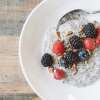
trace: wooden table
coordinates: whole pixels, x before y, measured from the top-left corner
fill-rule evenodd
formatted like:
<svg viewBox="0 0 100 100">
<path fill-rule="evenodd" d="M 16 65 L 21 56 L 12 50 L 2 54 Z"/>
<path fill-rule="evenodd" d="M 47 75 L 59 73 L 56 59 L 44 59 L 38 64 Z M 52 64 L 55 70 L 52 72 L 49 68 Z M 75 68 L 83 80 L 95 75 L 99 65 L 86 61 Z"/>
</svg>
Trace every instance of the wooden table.
<svg viewBox="0 0 100 100">
<path fill-rule="evenodd" d="M 31 89 L 28 85 L 24 78 L 22 73 L 20 67 L 18 56 L 18 41 L 21 29 L 22 29 L 23 24 L 25 21 L 29 13 L 35 5 L 39 3 L 42 0 L 0 0 L 0 100 L 40 100 Z"/>
</svg>

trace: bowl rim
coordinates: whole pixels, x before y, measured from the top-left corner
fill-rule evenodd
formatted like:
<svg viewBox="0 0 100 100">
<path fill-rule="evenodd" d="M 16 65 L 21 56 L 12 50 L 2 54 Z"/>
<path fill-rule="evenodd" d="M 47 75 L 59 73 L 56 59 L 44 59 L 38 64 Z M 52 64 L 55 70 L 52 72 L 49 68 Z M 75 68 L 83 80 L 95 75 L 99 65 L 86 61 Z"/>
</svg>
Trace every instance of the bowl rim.
<svg viewBox="0 0 100 100">
<path fill-rule="evenodd" d="M 48 1 L 50 0 L 44 0 L 41 2 L 34 8 L 33 9 L 29 15 L 28 16 L 23 26 L 19 40 L 19 43 L 18 52 L 20 63 L 22 72 L 25 78 L 29 85 L 35 93 L 37 93 L 38 96 L 44 100 L 46 100 L 45 97 L 40 94 L 39 91 L 36 90 L 35 85 L 33 87 L 33 85 L 29 79 L 29 78 L 25 70 L 25 68 L 23 64 L 22 55 L 21 56 L 22 52 L 22 40 L 24 35 L 24 31 L 28 23 L 34 14 L 38 9 L 44 7 L 41 5 L 43 5 Z"/>
<path fill-rule="evenodd" d="M 37 6 L 33 8 L 26 19 L 26 20 L 23 25 L 20 36 L 19 37 L 18 51 L 19 60 L 20 66 L 22 73 L 24 76 L 26 81 L 31 88 L 33 92 L 35 92 L 38 96 L 44 100 L 46 99 L 34 88 L 36 87 L 32 85 L 25 71 L 24 66 L 22 61 L 21 50 L 21 46 L 23 45 L 21 45 L 24 32 L 24 30 L 28 22 L 32 16 L 37 10 L 37 9 L 41 7 L 41 5 L 45 3 L 45 2 L 49 0 L 44 0 L 42 1 L 36 5 Z"/>
</svg>

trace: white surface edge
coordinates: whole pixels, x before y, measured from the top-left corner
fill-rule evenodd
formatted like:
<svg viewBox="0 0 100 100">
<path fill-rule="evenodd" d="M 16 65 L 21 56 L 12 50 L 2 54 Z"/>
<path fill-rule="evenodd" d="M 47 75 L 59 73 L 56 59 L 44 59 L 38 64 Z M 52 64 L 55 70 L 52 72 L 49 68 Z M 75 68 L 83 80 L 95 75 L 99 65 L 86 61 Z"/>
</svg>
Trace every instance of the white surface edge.
<svg viewBox="0 0 100 100">
<path fill-rule="evenodd" d="M 40 95 L 38 91 L 34 88 L 29 80 L 27 75 L 24 69 L 24 66 L 22 62 L 21 51 L 21 41 L 23 34 L 23 30 L 24 32 L 25 27 L 27 24 L 30 18 L 35 11 L 43 4 L 48 0 L 44 0 L 42 1 L 34 8 L 33 9 L 28 16 L 23 26 L 19 40 L 18 53 L 20 63 L 22 72 L 25 78 L 29 85 L 36 94 L 43 100 L 44 100 L 44 97 Z"/>
</svg>

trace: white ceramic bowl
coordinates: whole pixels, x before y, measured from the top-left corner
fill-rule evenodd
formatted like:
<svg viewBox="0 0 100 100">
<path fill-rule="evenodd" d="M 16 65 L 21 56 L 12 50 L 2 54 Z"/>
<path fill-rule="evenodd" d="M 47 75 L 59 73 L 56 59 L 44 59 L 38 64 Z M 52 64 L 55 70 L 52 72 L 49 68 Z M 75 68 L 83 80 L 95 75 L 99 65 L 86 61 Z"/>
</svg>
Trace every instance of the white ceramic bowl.
<svg viewBox="0 0 100 100">
<path fill-rule="evenodd" d="M 74 9 L 78 8 L 93 11 L 91 10 L 96 10 L 100 9 L 100 1 L 98 0 L 45 0 L 42 2 L 34 9 L 33 10 L 27 19 L 27 20 L 24 25 L 22 31 L 20 38 L 19 45 L 19 56 L 22 70 L 25 76 L 25 77 L 29 84 L 36 93 L 44 100 L 99 100 L 100 98 L 100 81 L 99 81 L 92 85 L 84 88 L 77 88 L 66 84 L 62 84 L 62 82 L 61 81 L 57 81 L 53 79 L 50 77 L 45 69 L 41 69 L 41 62 L 40 64 L 41 56 L 41 48 L 44 35 L 45 31 L 50 27 L 52 27 L 56 25 L 58 21 L 58 20 L 62 15 L 71 10 Z"/>
</svg>

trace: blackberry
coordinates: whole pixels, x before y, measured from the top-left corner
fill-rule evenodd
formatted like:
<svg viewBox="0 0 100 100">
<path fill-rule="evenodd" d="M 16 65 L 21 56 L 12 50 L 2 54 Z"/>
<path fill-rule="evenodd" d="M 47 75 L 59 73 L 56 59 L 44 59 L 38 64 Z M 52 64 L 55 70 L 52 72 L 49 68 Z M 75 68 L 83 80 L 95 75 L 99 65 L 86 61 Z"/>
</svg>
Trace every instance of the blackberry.
<svg viewBox="0 0 100 100">
<path fill-rule="evenodd" d="M 83 48 L 83 44 L 81 39 L 79 38 L 81 37 L 79 37 L 75 35 L 71 37 L 70 40 L 69 40 L 72 47 L 72 48 L 77 49 Z"/>
<path fill-rule="evenodd" d="M 64 60 L 65 59 L 67 65 L 71 65 L 78 62 L 79 61 L 78 54 L 70 50 L 69 52 L 68 50 L 64 56 Z"/>
<path fill-rule="evenodd" d="M 48 67 L 53 65 L 53 58 L 50 54 L 46 53 L 42 56 L 41 63 L 44 67 Z"/>
<path fill-rule="evenodd" d="M 83 33 L 87 36 L 85 37 L 95 38 L 96 36 L 96 31 L 95 26 L 91 23 L 89 23 L 83 26 L 83 31 L 82 29 Z"/>
</svg>

